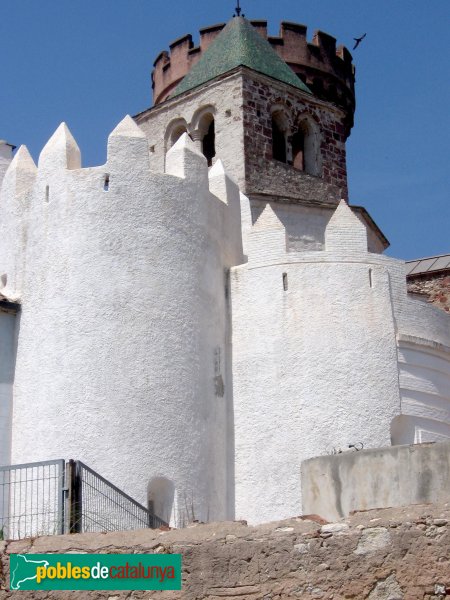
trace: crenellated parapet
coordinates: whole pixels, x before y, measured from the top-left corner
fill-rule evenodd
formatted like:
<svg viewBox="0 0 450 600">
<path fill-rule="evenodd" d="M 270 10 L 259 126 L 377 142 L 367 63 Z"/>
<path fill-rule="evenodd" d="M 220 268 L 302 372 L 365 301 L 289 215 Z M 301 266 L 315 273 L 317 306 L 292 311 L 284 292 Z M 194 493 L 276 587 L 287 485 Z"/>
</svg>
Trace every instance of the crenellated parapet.
<svg viewBox="0 0 450 600">
<path fill-rule="evenodd" d="M 218 236 L 224 232 L 234 240 L 233 249 L 222 247 L 218 251 L 224 261 L 233 264 L 241 260 L 239 192 L 236 184 L 226 173 L 220 160 L 208 171 L 206 159 L 188 135 L 183 135 L 167 154 L 165 173 L 153 168 L 147 137 L 130 116 L 126 116 L 111 133 L 108 139 L 106 164 L 82 169 L 80 149 L 66 124 L 61 123 L 42 150 L 36 166 L 26 147 L 21 146 L 6 171 L 1 189 L 0 214 L 0 274 L 4 275 L 3 287 L 9 298 L 22 298 L 25 262 L 44 257 L 44 247 L 54 246 L 49 255 L 53 257 L 66 250 L 65 241 L 73 235 L 82 213 L 86 229 L 98 228 L 97 220 L 103 211 L 112 217 L 112 221 L 102 220 L 101 227 L 105 236 L 114 236 L 117 225 L 130 219 L 131 198 L 135 199 L 133 218 L 153 214 L 155 219 L 176 220 L 181 204 L 180 199 L 197 207 L 183 217 L 186 226 L 205 228 L 205 234 Z M 165 190 L 163 206 L 159 205 L 160 190 Z M 144 238 L 152 235 L 153 231 L 151 227 L 143 233 Z M 200 222 L 188 221 L 197 219 L 199 213 L 203 215 Z M 78 242 L 82 243 L 85 235 L 80 235 Z M 42 250 L 35 255 L 35 249 L 40 246 Z M 141 204 L 136 202 L 141 196 Z"/>
<path fill-rule="evenodd" d="M 316 30 L 310 43 L 307 39 L 307 26 L 285 21 L 281 23 L 279 37 L 267 36 L 267 20 L 252 20 L 252 24 L 261 36 L 266 39 L 281 58 L 287 63 L 318 97 L 338 105 L 347 111 L 349 122 L 353 122 L 353 113 L 355 104 L 354 89 L 355 72 L 350 52 L 343 46 L 336 46 L 336 39 L 330 35 Z M 186 35 L 170 43 L 170 52 L 161 52 L 155 60 L 152 76 L 154 103 L 157 104 L 167 99 L 171 92 L 197 61 L 225 26 L 223 23 L 200 30 L 200 43 L 195 47 L 191 35 Z"/>
<path fill-rule="evenodd" d="M 77 455 L 142 503 L 147 503 L 148 483 L 159 477 L 170 482 L 175 494 L 165 517 L 177 524 L 187 522 L 186 501 L 200 519 L 224 520 L 232 516 L 226 504 L 227 442 L 227 413 L 230 395 L 226 279 L 228 268 L 243 261 L 240 220 L 239 190 L 218 160 L 209 171 L 205 157 L 186 133 L 167 152 L 165 173 L 154 169 L 146 135 L 127 115 L 108 137 L 107 161 L 104 165 L 82 168 L 79 147 L 65 124 L 61 124 L 42 150 L 37 168 L 25 148 L 19 149 L 6 174 L 0 203 L 0 287 L 2 296 L 21 303 L 20 348 L 15 371 L 14 421 L 11 460 L 14 464 L 41 458 Z M 112 461 L 110 448 L 123 447 Z M 30 439 L 38 440 L 31 448 Z"/>
<path fill-rule="evenodd" d="M 345 46 L 336 46 L 336 38 L 322 31 L 315 31 L 310 43 L 307 39 L 307 26 L 290 22 L 282 22 L 279 36 L 266 38 L 279 55 L 309 87 L 317 97 L 340 106 L 346 110 L 349 122 L 353 124 L 353 114 L 355 106 L 355 96 L 354 92 L 355 72 L 351 54 Z"/>
<path fill-rule="evenodd" d="M 153 65 L 152 82 L 154 104 L 157 104 L 165 100 L 178 83 L 196 63 L 201 56 L 202 52 L 206 51 L 209 46 L 225 25 L 225 23 L 221 23 L 200 29 L 200 45 L 194 46 L 193 39 L 191 34 L 187 34 L 175 40 L 169 44 L 169 52 L 163 51 L 157 56 Z"/>
</svg>

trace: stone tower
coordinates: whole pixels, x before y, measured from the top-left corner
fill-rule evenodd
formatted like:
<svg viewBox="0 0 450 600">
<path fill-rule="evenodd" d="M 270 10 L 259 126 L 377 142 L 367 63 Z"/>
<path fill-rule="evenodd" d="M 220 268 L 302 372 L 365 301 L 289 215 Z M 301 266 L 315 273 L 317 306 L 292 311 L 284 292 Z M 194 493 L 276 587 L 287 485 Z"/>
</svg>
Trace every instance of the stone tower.
<svg viewBox="0 0 450 600">
<path fill-rule="evenodd" d="M 355 105 L 354 86 L 354 70 L 350 53 L 342 46 L 336 49 L 336 39 L 320 31 L 316 32 L 311 43 L 307 43 L 305 26 L 287 22 L 282 23 L 279 37 L 267 37 L 267 21 L 249 21 L 239 16 L 226 23 L 200 30 L 200 45 L 195 47 L 189 34 L 170 43 L 170 54 L 162 51 L 155 60 L 152 77 L 155 106 L 136 116 L 136 121 L 147 134 L 156 158 L 163 170 L 165 153 L 183 131 L 187 131 L 212 164 L 215 155 L 220 156 L 228 172 L 235 178 L 241 190 L 249 199 L 253 224 L 267 202 L 276 203 L 278 215 L 288 229 L 288 245 L 294 249 L 323 248 L 325 226 L 341 198 L 348 198 L 345 144 L 351 130 Z M 369 229 L 370 250 L 381 253 L 387 246 L 387 240 L 363 208 L 355 207 L 357 214 Z"/>
</svg>

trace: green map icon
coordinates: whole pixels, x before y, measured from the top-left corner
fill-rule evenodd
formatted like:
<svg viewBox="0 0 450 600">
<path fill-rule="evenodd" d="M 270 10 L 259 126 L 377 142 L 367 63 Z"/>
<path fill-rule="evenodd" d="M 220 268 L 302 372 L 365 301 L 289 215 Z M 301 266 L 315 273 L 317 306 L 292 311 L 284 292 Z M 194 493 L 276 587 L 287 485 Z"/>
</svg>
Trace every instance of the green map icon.
<svg viewBox="0 0 450 600">
<path fill-rule="evenodd" d="M 26 581 L 30 581 L 36 579 L 37 576 L 36 571 L 37 566 L 42 566 L 46 567 L 50 564 L 45 560 L 39 561 L 30 559 L 24 555 L 18 554 L 11 557 L 10 588 L 12 590 L 20 590 L 22 584 Z"/>
</svg>

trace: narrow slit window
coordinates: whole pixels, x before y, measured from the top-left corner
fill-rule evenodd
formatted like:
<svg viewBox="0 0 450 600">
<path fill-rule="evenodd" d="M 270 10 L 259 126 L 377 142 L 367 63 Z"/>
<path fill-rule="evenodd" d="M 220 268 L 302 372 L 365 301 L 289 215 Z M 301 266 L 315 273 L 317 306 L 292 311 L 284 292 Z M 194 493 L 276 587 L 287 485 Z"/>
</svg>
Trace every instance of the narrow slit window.
<svg viewBox="0 0 450 600">
<path fill-rule="evenodd" d="M 215 129 L 214 118 L 209 125 L 208 129 L 206 133 L 203 138 L 203 153 L 207 160 L 208 166 L 212 166 L 212 161 L 216 154 L 215 145 Z"/>
<path fill-rule="evenodd" d="M 314 176 L 320 176 L 319 135 L 314 123 L 310 120 L 305 118 L 298 125 L 297 129 L 292 136 L 292 165 L 298 170 Z"/>
<path fill-rule="evenodd" d="M 48 202 L 49 202 L 49 185 L 47 185 L 45 189 L 45 201 Z"/>
<path fill-rule="evenodd" d="M 285 133 L 282 129 L 278 120 L 278 115 L 272 115 L 272 153 L 273 159 L 286 164 L 287 159 L 286 150 L 286 140 Z"/>
<path fill-rule="evenodd" d="M 373 288 L 373 283 L 372 270 L 370 267 L 369 272 L 369 282 L 370 288 Z"/>
<path fill-rule="evenodd" d="M 300 130 L 295 133 L 292 138 L 292 145 L 293 165 L 297 170 L 305 171 L 305 136 L 304 132 Z"/>
<path fill-rule="evenodd" d="M 283 287 L 284 291 L 287 291 L 288 289 L 288 278 L 287 273 L 283 273 L 282 278 L 283 283 Z"/>
<path fill-rule="evenodd" d="M 110 179 L 110 178 L 109 174 L 106 174 L 104 178 L 104 183 L 103 187 L 104 191 L 109 191 Z"/>
</svg>

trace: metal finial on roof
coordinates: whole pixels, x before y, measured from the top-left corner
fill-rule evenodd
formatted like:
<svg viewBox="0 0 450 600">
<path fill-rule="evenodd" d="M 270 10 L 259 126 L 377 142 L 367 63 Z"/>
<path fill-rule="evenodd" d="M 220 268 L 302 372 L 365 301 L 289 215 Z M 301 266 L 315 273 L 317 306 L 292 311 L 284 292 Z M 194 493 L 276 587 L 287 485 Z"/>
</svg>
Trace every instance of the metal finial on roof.
<svg viewBox="0 0 450 600">
<path fill-rule="evenodd" d="M 235 9 L 235 14 L 233 15 L 234 17 L 239 16 L 237 17 L 241 16 L 242 8 L 240 6 L 240 0 L 237 0 L 237 5 Z M 246 15 L 242 14 L 243 17 Z"/>
</svg>

